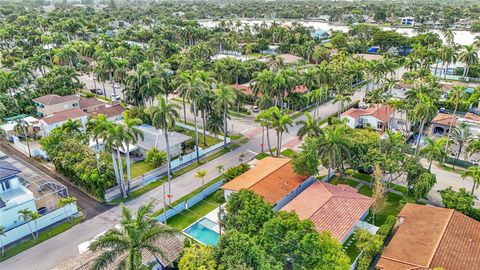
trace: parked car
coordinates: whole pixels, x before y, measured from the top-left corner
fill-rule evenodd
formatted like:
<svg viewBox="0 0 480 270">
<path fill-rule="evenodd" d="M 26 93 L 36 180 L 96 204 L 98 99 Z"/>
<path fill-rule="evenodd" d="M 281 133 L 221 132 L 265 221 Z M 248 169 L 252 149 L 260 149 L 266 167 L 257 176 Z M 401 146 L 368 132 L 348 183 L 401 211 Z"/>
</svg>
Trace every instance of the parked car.
<svg viewBox="0 0 480 270">
<path fill-rule="evenodd" d="M 104 91 L 100 89 L 96 89 L 96 92 L 94 92 L 98 95 L 103 95 L 104 93 Z"/>
<path fill-rule="evenodd" d="M 258 113 L 260 110 L 258 106 L 252 106 L 251 109 L 253 112 Z"/>
<path fill-rule="evenodd" d="M 117 94 L 112 94 L 111 97 L 112 101 L 121 101 L 121 100 L 120 96 L 116 95 Z"/>
</svg>

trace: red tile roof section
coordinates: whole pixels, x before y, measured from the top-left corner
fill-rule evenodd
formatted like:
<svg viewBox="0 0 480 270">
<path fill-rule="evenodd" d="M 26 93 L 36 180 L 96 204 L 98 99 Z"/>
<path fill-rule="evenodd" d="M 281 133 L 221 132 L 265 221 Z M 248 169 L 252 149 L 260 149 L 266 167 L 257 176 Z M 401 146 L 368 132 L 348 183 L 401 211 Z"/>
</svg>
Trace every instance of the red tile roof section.
<svg viewBox="0 0 480 270">
<path fill-rule="evenodd" d="M 101 101 L 94 97 L 90 98 L 81 98 L 80 97 L 79 106 L 82 110 L 85 109 L 92 107 L 96 107 L 106 103 Z"/>
<path fill-rule="evenodd" d="M 103 114 L 108 118 L 109 118 L 121 115 L 126 109 L 122 106 L 119 104 L 116 104 L 112 105 L 103 105 L 99 107 L 93 112 L 91 114 L 95 115 L 99 114 Z"/>
<path fill-rule="evenodd" d="M 67 119 L 71 119 L 73 120 L 79 118 L 83 116 L 87 116 L 88 115 L 84 111 L 79 108 L 74 108 L 76 109 L 72 109 L 64 111 L 54 113 L 41 119 L 43 121 L 49 125 L 52 124 L 66 121 Z"/>
<path fill-rule="evenodd" d="M 373 201 L 372 199 L 366 196 L 359 194 L 356 189 L 347 185 L 340 185 L 336 186 L 331 184 L 317 181 L 315 182 L 284 207 L 281 209 L 287 211 L 295 211 L 298 215 L 300 219 L 310 219 L 314 224 L 318 232 L 329 231 L 337 240 L 342 241 L 356 223 L 369 209 Z"/>
<path fill-rule="evenodd" d="M 242 189 L 249 189 L 263 197 L 266 202 L 273 206 L 284 197 L 294 190 L 308 178 L 305 176 L 300 176 L 295 173 L 290 159 L 267 157 L 257 162 L 257 164 L 253 168 L 222 186 L 222 189 L 227 190 L 238 191 Z"/>
<path fill-rule="evenodd" d="M 385 105 L 381 104 L 383 105 L 373 105 L 370 107 L 365 109 L 361 108 L 351 108 L 343 113 L 342 114 L 342 115 L 346 115 L 356 119 L 362 116 L 367 116 L 369 115 L 374 117 L 380 120 L 384 123 L 388 123 L 390 120 L 394 111 L 390 106 Z"/>
<path fill-rule="evenodd" d="M 410 204 L 406 204 L 399 215 L 403 221 L 396 232 L 388 245 L 384 250 L 376 267 L 381 269 L 390 270 L 431 269 L 438 267 L 448 270 L 476 270 L 480 269 L 480 222 L 474 220 L 454 210 L 424 205 Z"/>
<path fill-rule="evenodd" d="M 81 98 L 77 95 L 74 95 L 62 96 L 50 94 L 48 95 L 47 95 L 33 99 L 34 102 L 48 106 L 49 105 L 53 105 L 78 100 Z"/>
<path fill-rule="evenodd" d="M 437 124 L 441 125 L 448 126 L 452 125 L 454 127 L 456 126 L 458 119 L 458 117 L 456 116 L 444 113 L 438 113 L 431 122 Z"/>
</svg>

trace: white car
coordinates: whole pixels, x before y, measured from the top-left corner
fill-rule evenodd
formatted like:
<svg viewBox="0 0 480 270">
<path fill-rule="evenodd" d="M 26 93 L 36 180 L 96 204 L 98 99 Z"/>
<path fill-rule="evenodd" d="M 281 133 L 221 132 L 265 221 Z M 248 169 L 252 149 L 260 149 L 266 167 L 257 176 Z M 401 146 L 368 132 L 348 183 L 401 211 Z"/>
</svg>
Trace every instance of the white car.
<svg viewBox="0 0 480 270">
<path fill-rule="evenodd" d="M 111 96 L 112 101 L 121 101 L 121 100 L 120 96 L 113 94 Z"/>
<path fill-rule="evenodd" d="M 252 106 L 251 109 L 253 112 L 258 113 L 260 110 L 258 106 Z"/>
</svg>

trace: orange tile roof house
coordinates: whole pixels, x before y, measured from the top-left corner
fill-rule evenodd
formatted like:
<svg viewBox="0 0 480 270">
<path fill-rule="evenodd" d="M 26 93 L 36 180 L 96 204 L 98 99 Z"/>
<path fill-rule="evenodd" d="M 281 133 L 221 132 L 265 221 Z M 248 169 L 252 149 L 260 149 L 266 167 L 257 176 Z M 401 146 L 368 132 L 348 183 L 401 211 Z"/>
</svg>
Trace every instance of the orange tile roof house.
<svg viewBox="0 0 480 270">
<path fill-rule="evenodd" d="M 314 224 L 318 232 L 329 231 L 333 237 L 342 243 L 346 241 L 354 231 L 358 221 L 363 219 L 368 215 L 369 209 L 373 201 L 371 198 L 358 193 L 356 189 L 347 185 L 333 185 L 328 183 L 316 181 L 280 210 L 289 211 L 295 211 L 298 215 L 300 219 L 310 219 Z"/>
<path fill-rule="evenodd" d="M 352 128 L 362 127 L 369 124 L 369 125 L 378 130 L 382 130 L 388 127 L 391 119 L 393 117 L 394 111 L 391 107 L 386 105 L 381 104 L 379 105 L 373 105 L 368 108 L 351 108 L 343 113 L 342 112 L 341 119 L 348 119 L 347 125 Z"/>
<path fill-rule="evenodd" d="M 263 197 L 266 202 L 271 205 L 274 210 L 278 210 L 288 203 L 292 199 L 307 187 L 315 180 L 313 177 L 301 176 L 295 173 L 290 159 L 267 157 L 257 162 L 255 166 L 246 172 L 220 187 L 224 190 L 225 197 L 228 199 L 229 195 L 242 189 L 248 189 Z"/>
<path fill-rule="evenodd" d="M 432 269 L 436 267 L 440 267 L 446 270 L 476 270 L 480 269 L 480 222 L 474 220 L 454 210 L 430 206 L 413 204 L 406 204 L 399 215 L 399 227 L 392 239 L 384 250 L 376 267 L 383 270 Z"/>
</svg>

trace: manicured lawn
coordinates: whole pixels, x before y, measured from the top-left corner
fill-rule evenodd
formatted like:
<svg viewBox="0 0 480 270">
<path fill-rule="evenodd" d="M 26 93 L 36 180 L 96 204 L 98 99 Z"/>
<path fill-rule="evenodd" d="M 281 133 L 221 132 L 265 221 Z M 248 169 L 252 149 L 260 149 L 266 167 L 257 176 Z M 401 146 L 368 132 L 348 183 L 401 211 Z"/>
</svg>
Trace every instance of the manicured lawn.
<svg viewBox="0 0 480 270">
<path fill-rule="evenodd" d="M 297 154 L 294 150 L 290 149 L 286 149 L 280 153 L 282 154 L 280 155 L 284 155 L 283 156 L 292 158 Z"/>
<path fill-rule="evenodd" d="M 357 257 L 360 253 L 357 249 L 356 247 L 356 243 L 355 234 L 352 234 L 345 242 L 343 245 L 343 248 L 346 254 L 350 259 L 350 262 L 353 263 L 353 262 Z"/>
<path fill-rule="evenodd" d="M 199 146 L 203 148 L 206 148 L 214 145 L 222 141 L 222 140 L 219 135 L 218 139 L 211 136 L 207 135 L 206 136 L 206 141 L 207 145 L 204 145 L 204 136 L 202 132 L 199 132 L 198 134 Z M 189 136 L 193 139 L 195 138 L 195 131 L 187 129 L 182 129 L 184 130 L 180 132 L 183 134 Z"/>
<path fill-rule="evenodd" d="M 131 172 L 132 178 L 135 178 L 150 171 L 154 169 L 152 166 L 143 160 L 142 161 L 138 161 L 134 163 L 131 164 Z"/>
<path fill-rule="evenodd" d="M 213 210 L 218 207 L 219 203 L 214 199 L 214 194 L 211 194 L 203 200 L 192 207 L 183 211 L 172 217 L 167 220 L 168 226 L 174 227 L 180 230 L 182 230 L 186 228 L 197 220 Z"/>
<path fill-rule="evenodd" d="M 167 181 L 166 177 L 162 177 L 162 178 L 156 180 L 140 188 L 130 192 L 130 193 L 127 198 L 119 197 L 107 203 L 110 205 L 114 205 L 126 202 L 139 197 L 145 193 L 159 186 L 166 181 Z"/>
<path fill-rule="evenodd" d="M 389 215 L 397 216 L 401 209 L 399 209 L 400 201 L 403 197 L 399 195 L 395 194 L 391 192 L 387 192 L 386 197 L 387 203 L 385 207 L 380 213 L 375 216 L 375 224 L 373 225 L 380 226 L 385 223 L 386 219 Z M 359 189 L 359 193 L 371 197 L 373 193 L 374 192 L 367 187 L 369 186 L 364 185 Z M 367 218 L 372 216 L 371 212 Z"/>
<path fill-rule="evenodd" d="M 337 177 L 335 176 L 331 178 L 329 182 L 330 184 L 335 185 L 341 184 L 348 185 L 355 188 L 355 187 L 360 183 L 354 180 L 355 179 L 344 178 L 343 181 L 339 181 L 341 180 Z"/>
<path fill-rule="evenodd" d="M 356 173 L 353 174 L 352 177 L 362 180 L 369 182 L 371 181 L 372 177 L 369 175 L 361 173 L 356 172 Z"/>
<path fill-rule="evenodd" d="M 264 152 L 259 154 L 255 157 L 257 160 L 261 160 L 265 158 L 266 157 L 270 156 L 270 154 L 266 152 Z"/>
<path fill-rule="evenodd" d="M 5 249 L 5 254 L 2 256 L 0 256 L 0 262 L 5 260 L 18 254 L 59 234 L 71 228 L 82 221 L 85 218 L 83 217 L 74 218 L 72 223 L 65 222 L 49 229 L 40 232 L 37 239 L 33 239 L 26 240 L 13 246 L 9 248 Z"/>
</svg>

